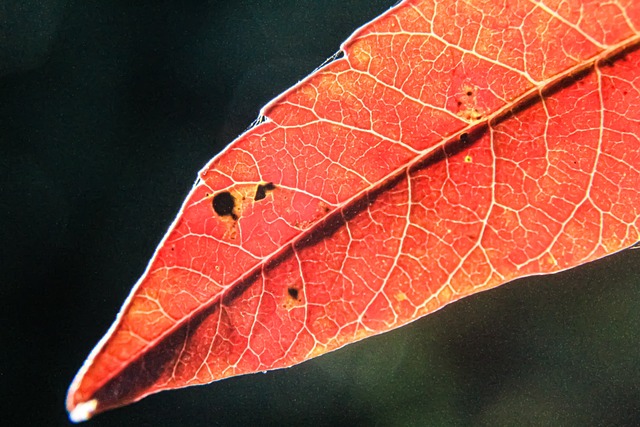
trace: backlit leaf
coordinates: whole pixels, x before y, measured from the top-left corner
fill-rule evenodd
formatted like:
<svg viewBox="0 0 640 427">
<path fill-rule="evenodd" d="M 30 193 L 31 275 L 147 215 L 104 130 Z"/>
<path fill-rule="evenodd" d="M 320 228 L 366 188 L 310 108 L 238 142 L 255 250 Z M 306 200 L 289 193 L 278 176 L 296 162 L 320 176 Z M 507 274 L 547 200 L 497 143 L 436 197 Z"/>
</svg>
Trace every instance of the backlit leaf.
<svg viewBox="0 0 640 427">
<path fill-rule="evenodd" d="M 614 2 L 454 1 L 406 0 L 359 30 L 342 45 L 343 54 L 264 107 L 260 122 L 204 167 L 178 215 L 107 336 L 97 345 L 71 386 L 66 404 L 73 420 L 80 420 L 162 390 L 206 383 L 226 377 L 290 366 L 363 338 L 393 329 L 465 296 L 498 286 L 517 277 L 561 271 L 627 248 L 640 240 L 640 4 L 631 0 Z"/>
</svg>

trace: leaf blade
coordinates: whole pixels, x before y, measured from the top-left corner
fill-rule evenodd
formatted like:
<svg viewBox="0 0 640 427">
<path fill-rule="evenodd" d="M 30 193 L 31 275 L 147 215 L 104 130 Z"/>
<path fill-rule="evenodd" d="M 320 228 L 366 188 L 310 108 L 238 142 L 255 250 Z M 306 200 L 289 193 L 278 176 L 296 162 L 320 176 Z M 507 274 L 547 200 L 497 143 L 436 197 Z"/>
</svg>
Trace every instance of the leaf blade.
<svg viewBox="0 0 640 427">
<path fill-rule="evenodd" d="M 414 4 L 430 9 L 428 2 L 405 2 L 373 24 L 365 27 L 344 45 L 347 58 L 333 62 L 266 107 L 263 114 L 270 119 L 248 132 L 203 170 L 179 217 L 159 248 L 110 340 L 93 354 L 93 371 L 82 372 L 69 393 L 69 409 L 96 398 L 102 411 L 162 389 L 212 381 L 230 375 L 287 366 L 361 338 L 405 323 L 477 290 L 467 284 L 484 282 L 487 289 L 514 277 L 558 270 L 637 242 L 637 212 L 625 213 L 637 204 L 637 140 L 603 151 L 616 172 L 625 203 L 615 203 L 601 190 L 600 203 L 623 211 L 608 218 L 611 243 L 568 257 L 566 248 L 583 247 L 556 239 L 557 251 L 540 257 L 544 239 L 555 233 L 522 206 L 534 187 L 542 186 L 529 210 L 548 211 L 547 216 L 557 222 L 571 212 L 572 237 L 580 233 L 580 223 L 595 223 L 593 209 L 572 209 L 574 193 L 596 181 L 566 170 L 590 169 L 590 163 L 562 168 L 582 158 L 575 153 L 551 159 L 518 159 L 519 153 L 542 151 L 539 146 L 514 149 L 521 134 L 512 135 L 513 120 L 548 124 L 541 129 L 515 128 L 532 136 L 531 141 L 545 142 L 544 153 L 562 152 L 561 139 L 577 134 L 593 142 L 593 113 L 604 121 L 604 107 L 594 112 L 584 103 L 586 126 L 574 126 L 569 133 L 563 122 L 550 150 L 548 121 L 539 117 L 563 117 L 562 100 L 552 94 L 564 93 L 566 78 L 577 84 L 600 73 L 598 64 L 613 60 L 625 48 L 631 64 L 637 64 L 637 34 L 610 42 L 571 28 L 566 19 L 555 18 L 554 35 L 530 49 L 550 53 L 553 43 L 562 34 L 569 47 L 594 40 L 590 49 L 571 51 L 563 58 L 555 52 L 538 70 L 517 74 L 512 68 L 532 61 L 494 58 L 490 48 L 500 34 L 490 33 L 478 60 L 465 59 L 465 48 L 441 47 L 456 35 L 443 31 L 425 51 L 433 55 L 436 68 L 454 69 L 457 59 L 464 69 L 463 78 L 443 74 L 433 93 L 425 94 L 407 84 L 401 99 L 388 79 L 389 67 L 366 63 L 369 38 L 397 30 L 398 22 L 416 26 Z M 234 205 L 228 213 L 214 215 L 213 197 L 228 192 Z M 126 372 L 152 361 L 157 371 L 147 379 L 131 379 Z M 538 237 L 538 244 L 504 253 L 510 241 L 525 241 L 526 232 Z M 420 265 L 425 243 L 431 253 L 446 254 L 429 269 Z M 400 126 L 375 126 L 393 121 L 381 104 L 396 105 Z M 422 33 L 445 27 L 437 14 L 423 23 Z M 567 98 L 578 101 L 593 95 L 593 81 L 585 82 L 586 92 L 573 93 Z M 494 76 L 518 82 L 501 91 L 489 81 Z M 257 188 L 267 182 L 276 183 L 269 196 L 256 200 Z M 491 211 L 496 193 L 509 200 L 508 209 Z M 462 261 L 462 255 L 478 267 L 499 259 L 499 267 L 470 269 Z M 403 270 L 415 272 L 424 289 L 414 290 L 410 280 Z M 340 303 L 327 288 L 326 281 L 340 284 Z M 569 199 L 566 207 L 550 203 L 549 193 Z M 319 148 L 303 142 L 313 138 L 332 142 Z M 204 341 L 213 344 L 218 360 L 200 347 Z M 514 191 L 513 175 L 522 174 L 520 191 Z M 598 188 L 612 188 L 603 174 L 591 174 L 604 182 Z M 362 115 L 358 108 L 363 105 L 379 115 Z M 526 18 L 545 12 L 542 7 L 532 8 Z M 221 331 L 219 343 L 205 331 Z M 538 174 L 536 186 L 524 178 Z M 281 349 L 268 348 L 269 336 Z M 598 53 L 597 44 L 614 43 Z M 555 79 L 534 84 L 551 73 Z M 557 181 L 565 179 L 569 184 L 558 189 Z M 450 87 L 444 98 L 437 88 Z M 177 363 L 188 355 L 191 365 Z M 628 79 L 634 89 L 632 69 Z M 407 37 L 400 44 L 412 46 Z M 496 69 L 499 59 L 507 65 Z M 555 174 L 539 174 L 547 168 Z M 522 219 L 513 213 L 523 209 Z M 439 55 L 449 60 L 438 64 Z M 594 102 L 604 105 L 602 95 Z"/>
</svg>

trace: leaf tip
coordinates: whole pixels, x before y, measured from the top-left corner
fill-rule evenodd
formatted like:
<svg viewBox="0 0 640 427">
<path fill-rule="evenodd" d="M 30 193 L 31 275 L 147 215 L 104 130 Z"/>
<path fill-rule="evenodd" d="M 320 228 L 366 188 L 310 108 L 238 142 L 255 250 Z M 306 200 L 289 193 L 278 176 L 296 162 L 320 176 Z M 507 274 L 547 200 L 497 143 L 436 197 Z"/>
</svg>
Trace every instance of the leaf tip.
<svg viewBox="0 0 640 427">
<path fill-rule="evenodd" d="M 86 421 L 91 418 L 94 414 L 98 404 L 98 402 L 95 398 L 85 402 L 81 402 L 77 404 L 72 408 L 69 409 L 69 418 L 72 422 L 77 423 Z"/>
</svg>

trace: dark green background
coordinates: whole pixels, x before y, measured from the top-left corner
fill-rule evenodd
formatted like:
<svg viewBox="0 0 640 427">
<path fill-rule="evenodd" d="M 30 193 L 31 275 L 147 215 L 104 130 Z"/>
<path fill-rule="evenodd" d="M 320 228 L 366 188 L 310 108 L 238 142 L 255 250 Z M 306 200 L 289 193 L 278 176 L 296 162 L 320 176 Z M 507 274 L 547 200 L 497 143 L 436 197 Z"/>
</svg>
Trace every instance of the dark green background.
<svg viewBox="0 0 640 427">
<path fill-rule="evenodd" d="M 30 1 L 5 0 L 0 6 L 0 291 L 1 317 L 0 384 L 2 425 L 66 425 L 65 390 L 88 353 L 107 329 L 179 207 L 202 166 L 255 120 L 262 105 L 320 65 L 355 28 L 390 7 L 394 1 L 349 0 L 307 1 Z M 467 299 L 397 331 L 370 339 L 290 369 L 231 379 L 209 385 L 155 395 L 139 403 L 98 416 L 88 425 L 338 425 L 631 425 L 640 423 L 640 250 L 631 250 L 566 273 L 525 279 Z"/>
</svg>

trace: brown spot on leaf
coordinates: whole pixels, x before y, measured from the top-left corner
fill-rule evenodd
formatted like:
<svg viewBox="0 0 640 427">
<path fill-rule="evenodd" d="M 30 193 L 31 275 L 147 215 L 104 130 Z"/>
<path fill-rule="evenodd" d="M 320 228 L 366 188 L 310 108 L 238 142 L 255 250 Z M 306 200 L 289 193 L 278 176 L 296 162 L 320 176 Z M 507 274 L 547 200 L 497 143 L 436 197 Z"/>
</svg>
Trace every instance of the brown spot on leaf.
<svg viewBox="0 0 640 427">
<path fill-rule="evenodd" d="M 234 212 L 236 201 L 233 195 L 229 191 L 225 191 L 218 194 L 214 197 L 212 202 L 213 208 L 216 214 L 222 217 L 227 216 L 231 217 L 234 221 L 238 219 L 237 215 Z"/>
<path fill-rule="evenodd" d="M 323 214 L 328 214 L 331 210 L 331 209 L 327 204 L 323 202 L 319 202 L 319 204 L 318 205 Z"/>
<path fill-rule="evenodd" d="M 289 287 L 287 291 L 289 296 L 292 298 L 297 300 L 299 296 L 299 290 L 293 287 Z"/>
<path fill-rule="evenodd" d="M 254 197 L 254 201 L 258 201 L 266 198 L 267 193 L 274 190 L 276 188 L 275 184 L 274 184 L 270 182 L 269 183 L 263 184 L 259 184 L 256 188 L 255 196 Z"/>
<path fill-rule="evenodd" d="M 457 115 L 468 121 L 472 122 L 480 120 L 483 116 L 483 113 L 477 103 L 477 88 L 467 84 L 462 86 L 461 91 L 457 97 L 456 102 L 458 110 Z"/>
</svg>

